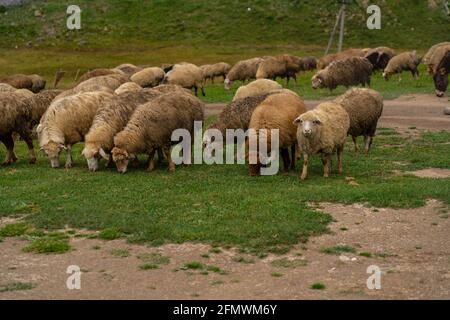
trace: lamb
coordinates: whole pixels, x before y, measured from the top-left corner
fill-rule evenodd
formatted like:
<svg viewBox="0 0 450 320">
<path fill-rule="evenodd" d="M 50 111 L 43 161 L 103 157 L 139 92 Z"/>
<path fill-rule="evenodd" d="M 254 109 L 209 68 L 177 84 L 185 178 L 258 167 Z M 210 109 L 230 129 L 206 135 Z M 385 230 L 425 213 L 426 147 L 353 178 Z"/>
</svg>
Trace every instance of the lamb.
<svg viewBox="0 0 450 320">
<path fill-rule="evenodd" d="M 249 128 L 254 129 L 249 132 L 249 138 L 247 141 L 248 159 L 252 161 L 252 154 L 257 159 L 256 163 L 249 163 L 249 172 L 252 177 L 260 174 L 261 165 L 260 158 L 260 149 L 254 150 L 251 146 L 248 150 L 249 141 L 258 141 L 261 134 L 263 134 L 262 129 L 266 129 L 267 139 L 267 151 L 271 150 L 271 129 L 279 129 L 279 146 L 281 157 L 283 161 L 284 170 L 287 171 L 291 168 L 295 170 L 295 164 L 297 144 L 296 132 L 297 128 L 294 122 L 295 118 L 306 111 L 304 102 L 296 95 L 286 92 L 280 92 L 269 96 L 255 109 L 250 119 Z M 289 156 L 289 148 L 291 148 L 291 160 Z M 270 158 L 275 156 L 271 151 Z"/>
<path fill-rule="evenodd" d="M 383 98 L 381 94 L 374 90 L 363 88 L 352 88 L 333 101 L 334 102 L 342 106 L 348 113 L 350 121 L 350 126 L 348 131 L 348 135 L 351 135 L 354 143 L 355 151 L 360 150 L 356 141 L 357 136 L 364 136 L 365 146 L 365 152 L 368 153 L 374 136 L 376 131 L 378 121 L 383 111 Z"/>
<path fill-rule="evenodd" d="M 79 93 L 68 97 L 56 99 L 50 106 L 44 114 L 37 129 L 39 144 L 41 148 L 49 159 L 53 168 L 59 168 L 59 155 L 63 148 L 67 151 L 67 155 L 65 167 L 70 169 L 73 163 L 72 158 L 72 146 L 76 143 L 84 140 L 84 136 L 88 133 L 95 115 L 99 106 L 103 104 L 106 99 L 114 99 L 114 94 L 102 91 L 90 92 Z"/>
<path fill-rule="evenodd" d="M 325 68 L 330 64 L 333 62 L 353 57 L 359 57 L 364 56 L 364 51 L 360 49 L 352 49 L 352 48 L 337 53 L 335 54 L 330 54 L 323 57 L 318 60 L 317 64 L 317 68 L 320 70 Z"/>
<path fill-rule="evenodd" d="M 296 73 L 300 70 L 301 66 L 301 58 L 294 56 L 285 54 L 274 57 L 271 57 L 266 59 L 260 63 L 256 75 L 256 79 L 271 79 L 276 80 L 276 77 L 287 78 L 287 85 L 291 76 L 296 81 Z"/>
<path fill-rule="evenodd" d="M 228 73 L 224 82 L 224 86 L 226 90 L 229 90 L 233 82 L 239 80 L 243 82 L 256 78 L 256 73 L 258 69 L 259 65 L 265 59 L 257 57 L 255 58 L 244 60 L 238 62 L 232 67 Z"/>
<path fill-rule="evenodd" d="M 179 85 L 184 88 L 190 89 L 194 88 L 195 95 L 197 96 L 198 87 L 200 88 L 203 96 L 205 96 L 203 75 L 202 70 L 197 66 L 193 64 L 187 63 L 181 63 L 173 66 L 172 70 L 167 73 L 164 78 L 163 84 L 175 84 Z"/>
<path fill-rule="evenodd" d="M 194 121 L 203 121 L 204 115 L 204 104 L 197 98 L 189 94 L 179 92 L 175 92 L 162 95 L 145 104 L 139 106 L 132 115 L 126 127 L 114 137 L 114 147 L 112 151 L 112 157 L 119 173 L 126 173 L 129 161 L 141 153 L 147 153 L 149 157 L 148 171 L 152 171 L 155 166 L 153 158 L 157 148 L 162 150 L 169 163 L 169 171 L 175 171 L 175 165 L 171 158 L 171 154 L 170 149 L 172 144 L 171 137 L 174 130 L 179 129 L 187 129 L 193 138 Z"/>
<path fill-rule="evenodd" d="M 258 79 L 244 86 L 240 86 L 236 92 L 235 96 L 234 96 L 232 101 L 236 101 L 236 100 L 251 96 L 263 94 L 271 91 L 276 90 L 282 89 L 282 86 L 275 81 L 266 79 Z"/>
<path fill-rule="evenodd" d="M 115 70 L 104 68 L 98 68 L 87 72 L 80 77 L 77 82 L 77 85 L 85 81 L 95 77 L 108 75 L 117 74 L 125 74 L 119 70 Z"/>
<path fill-rule="evenodd" d="M 134 82 L 125 82 L 117 88 L 114 92 L 116 94 L 120 94 L 126 92 L 134 91 L 138 91 L 142 89 L 143 88 Z"/>
<path fill-rule="evenodd" d="M 361 84 L 365 87 L 366 83 L 370 88 L 370 80 L 372 69 L 372 64 L 366 58 L 358 57 L 353 57 L 337 61 L 332 63 L 324 69 L 317 72 L 312 78 L 312 85 L 313 89 L 328 87 L 331 91 L 339 85 L 350 86 Z"/>
<path fill-rule="evenodd" d="M 388 81 L 391 75 L 398 73 L 400 74 L 404 71 L 410 71 L 415 79 L 417 79 L 419 75 L 419 72 L 417 68 L 421 61 L 421 58 L 417 55 L 415 50 L 411 52 L 405 52 L 397 55 L 390 59 L 386 67 L 383 72 L 383 78 Z M 399 79 L 401 81 L 401 74 Z"/>
<path fill-rule="evenodd" d="M 119 95 L 113 100 L 104 100 L 104 103 L 98 109 L 88 133 L 85 135 L 85 146 L 81 154 L 86 158 L 88 164 L 89 170 L 94 171 L 98 170 L 98 161 L 101 157 L 110 162 L 110 157 L 108 154 L 113 149 L 114 143 L 114 136 L 126 126 L 132 114 L 139 105 L 147 102 L 162 94 L 150 88 L 146 90 L 125 92 Z"/>
<path fill-rule="evenodd" d="M 5 83 L 10 85 L 18 89 L 28 89 L 35 93 L 39 92 L 45 88 L 46 82 L 43 78 L 36 74 L 30 75 L 17 74 L 1 79 L 0 83 Z"/>
<path fill-rule="evenodd" d="M 298 125 L 297 133 L 298 147 L 304 158 L 303 167 L 300 179 L 303 180 L 307 177 L 308 164 L 310 156 L 314 154 L 321 154 L 324 171 L 324 177 L 328 177 L 331 172 L 331 156 L 337 151 L 338 165 L 338 171 L 341 175 L 343 169 L 342 156 L 348 130 L 350 126 L 350 121 L 349 116 L 343 107 L 338 104 L 331 102 L 326 102 L 318 105 L 316 108 L 301 115 L 294 120 L 294 123 Z"/>
<path fill-rule="evenodd" d="M 36 163 L 36 156 L 34 150 L 32 138 L 32 129 L 39 121 L 41 117 L 55 97 L 63 91 L 59 90 L 47 90 L 27 97 L 16 92 L 7 94 L 8 96 L 0 94 L 0 140 L 4 141 L 5 145 L 8 150 L 8 155 L 5 164 L 10 164 L 18 159 L 14 153 L 14 139 L 11 139 L 11 134 L 14 132 L 19 134 L 22 139 L 26 142 L 29 150 L 30 164 Z"/>
<path fill-rule="evenodd" d="M 392 49 L 388 47 L 378 47 L 376 48 L 370 49 L 365 55 L 364 57 L 366 58 L 372 63 L 374 71 L 379 70 L 384 70 L 386 67 L 391 58 L 395 56 L 395 51 Z"/>
<path fill-rule="evenodd" d="M 154 87 L 160 84 L 164 78 L 165 74 L 164 70 L 160 68 L 156 67 L 149 67 L 151 68 L 146 68 L 133 74 L 130 78 L 131 81 L 136 83 L 142 87 L 144 88 L 147 87 Z"/>
<path fill-rule="evenodd" d="M 141 68 L 129 63 L 124 63 L 126 64 L 122 64 L 112 69 L 112 70 L 117 71 L 117 70 L 121 71 L 129 76 L 133 75 L 133 74 L 142 70 L 142 68 Z"/>
</svg>

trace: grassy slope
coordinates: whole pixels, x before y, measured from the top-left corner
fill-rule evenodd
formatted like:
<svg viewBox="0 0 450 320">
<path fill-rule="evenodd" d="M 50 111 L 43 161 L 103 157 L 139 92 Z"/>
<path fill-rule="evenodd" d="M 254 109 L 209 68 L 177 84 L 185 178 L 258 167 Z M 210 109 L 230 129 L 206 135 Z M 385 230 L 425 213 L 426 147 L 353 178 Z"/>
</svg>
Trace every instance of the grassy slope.
<svg viewBox="0 0 450 320">
<path fill-rule="evenodd" d="M 381 207 L 413 207 L 423 205 L 427 198 L 437 198 L 450 205 L 450 179 L 423 179 L 410 176 L 401 177 L 393 174 L 392 170 L 405 171 L 428 167 L 447 167 L 450 150 L 448 132 L 426 133 L 418 140 L 404 144 L 405 140 L 391 130 L 381 130 L 376 138 L 372 151 L 368 156 L 353 152 L 350 141 L 346 149 L 344 165 L 344 176 L 336 175 L 334 169 L 331 179 L 321 178 L 322 167 L 319 159 L 315 158 L 310 165 L 310 175 L 305 182 L 298 181 L 298 172 L 273 176 L 254 178 L 248 176 L 247 167 L 242 165 L 196 165 L 179 167 L 175 173 L 168 173 L 166 164 L 150 174 L 142 168 L 133 168 L 125 175 L 118 174 L 112 169 L 103 169 L 96 173 L 89 172 L 80 154 L 82 145 L 77 145 L 75 149 L 75 166 L 72 170 L 50 169 L 47 159 L 41 156 L 35 166 L 27 165 L 25 145 L 20 142 L 18 154 L 21 160 L 13 166 L 0 168 L 0 215 L 29 214 L 28 219 L 39 227 L 48 228 L 60 228 L 64 226 L 99 229 L 116 228 L 128 234 L 130 240 L 139 242 L 188 241 L 200 241 L 224 245 L 231 245 L 259 251 L 289 246 L 313 234 L 325 231 L 331 217 L 306 207 L 307 202 L 324 201 L 349 203 L 360 202 Z M 350 186 L 345 180 L 345 175 L 354 177 L 360 186 Z M 0 146 L 0 158 L 4 158 L 4 148 Z"/>
</svg>

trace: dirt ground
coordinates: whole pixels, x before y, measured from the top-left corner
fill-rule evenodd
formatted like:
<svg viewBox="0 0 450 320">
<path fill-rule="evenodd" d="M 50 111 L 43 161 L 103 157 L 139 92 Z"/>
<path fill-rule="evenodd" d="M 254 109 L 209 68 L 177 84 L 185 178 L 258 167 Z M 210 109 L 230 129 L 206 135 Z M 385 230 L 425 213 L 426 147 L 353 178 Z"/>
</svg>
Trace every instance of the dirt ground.
<svg viewBox="0 0 450 320">
<path fill-rule="evenodd" d="M 211 253 L 209 245 L 188 243 L 182 244 L 168 244 L 157 248 L 130 244 L 122 240 L 105 241 L 82 238 L 73 238 L 70 243 L 73 248 L 69 253 L 50 255 L 25 253 L 21 250 L 27 242 L 18 238 L 7 238 L 0 242 L 0 287 L 16 282 L 32 283 L 35 287 L 29 290 L 0 292 L 0 299 L 422 299 L 450 299 L 450 229 L 449 208 L 435 200 L 429 200 L 424 207 L 413 209 L 368 208 L 361 204 L 346 205 L 324 203 L 317 209 L 330 213 L 335 221 L 330 226 L 330 233 L 310 238 L 308 243 L 295 246 L 287 255 L 279 256 L 271 255 L 263 259 L 241 254 L 234 249 L 223 250 L 219 253 Z M 450 102 L 430 95 L 415 95 L 387 101 L 379 127 L 430 129 L 450 129 L 450 116 L 444 116 L 442 110 Z M 143 253 L 159 253 L 170 258 L 170 262 L 153 270 L 139 270 L 143 263 L 137 256 Z M 81 290 L 70 290 L 66 288 L 67 268 L 70 264 L 81 267 Z M 209 271 L 207 275 L 198 270 L 183 270 L 179 267 L 190 261 L 199 261 L 205 265 L 221 267 L 225 274 Z M 367 270 L 370 265 L 381 270 L 381 289 L 368 289 L 366 283 L 369 276 Z M 440 178 L 450 176 L 450 172 L 431 169 L 419 171 L 418 176 Z M 351 247 L 354 251 L 335 254 L 325 254 L 322 249 L 343 245 Z M 120 257 L 110 254 L 112 249 L 126 249 L 130 254 L 126 257 Z M 218 113 L 224 105 L 208 105 L 208 114 Z M 324 290 L 313 290 L 309 287 L 314 283 L 325 284 Z M 0 218 L 0 227 L 13 220 Z M 318 101 L 307 101 L 309 109 Z M 200 257 L 204 253 L 209 253 L 209 258 Z"/>
</svg>

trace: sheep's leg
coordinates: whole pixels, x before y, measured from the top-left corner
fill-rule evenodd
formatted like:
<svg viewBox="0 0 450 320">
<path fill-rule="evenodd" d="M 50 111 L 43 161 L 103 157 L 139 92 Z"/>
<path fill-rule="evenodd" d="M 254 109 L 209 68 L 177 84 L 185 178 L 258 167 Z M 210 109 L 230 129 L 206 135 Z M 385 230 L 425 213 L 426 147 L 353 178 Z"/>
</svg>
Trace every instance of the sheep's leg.
<svg viewBox="0 0 450 320">
<path fill-rule="evenodd" d="M 158 157 L 157 162 L 156 164 L 159 165 L 162 163 L 164 156 L 161 148 L 159 148 L 158 147 L 157 152 Z"/>
<path fill-rule="evenodd" d="M 201 89 L 202 95 L 205 96 L 206 95 L 204 90 L 204 86 L 202 86 Z"/>
<path fill-rule="evenodd" d="M 30 157 L 29 163 L 32 164 L 36 163 L 36 155 L 34 150 L 33 141 L 31 137 L 32 134 L 30 129 L 26 123 L 23 123 L 19 129 L 18 127 L 18 132 L 20 137 L 26 142 L 28 149 L 29 159 Z"/>
<path fill-rule="evenodd" d="M 149 153 L 148 162 L 148 166 L 147 170 L 149 171 L 153 171 L 155 167 L 155 163 L 154 158 L 156 151 L 156 149 L 152 149 Z"/>
<path fill-rule="evenodd" d="M 198 96 L 198 90 L 197 86 L 192 87 L 194 88 L 194 92 L 196 97 Z"/>
<path fill-rule="evenodd" d="M 365 153 L 368 153 L 370 149 L 372 142 L 373 138 L 370 136 L 366 136 L 365 139 Z"/>
<path fill-rule="evenodd" d="M 163 148 L 163 152 L 168 161 L 169 165 L 169 171 L 175 171 L 175 165 L 171 158 L 170 145 L 169 147 L 165 147 Z"/>
<path fill-rule="evenodd" d="M 4 144 L 7 150 L 6 158 L 5 159 L 3 163 L 5 165 L 9 165 L 17 161 L 17 158 L 14 152 L 14 141 L 11 133 L 8 133 L 8 134 L 2 137 L 0 137 L 0 141 Z"/>
<path fill-rule="evenodd" d="M 283 167 L 285 172 L 287 172 L 289 171 L 290 161 L 289 152 L 287 148 L 282 148 L 281 151 L 281 155 L 283 162 Z"/>
<path fill-rule="evenodd" d="M 359 147 L 357 142 L 357 138 L 356 136 L 352 136 L 352 138 L 354 145 L 355 152 L 358 152 L 359 151 Z"/>
<path fill-rule="evenodd" d="M 72 151 L 72 145 L 67 145 L 66 155 L 66 159 L 65 168 L 68 169 L 72 168 L 73 164 Z"/>
<path fill-rule="evenodd" d="M 330 155 L 324 155 L 323 158 L 323 163 L 324 177 L 329 177 L 329 176 L 331 172 L 331 162 Z"/>
<path fill-rule="evenodd" d="M 287 78 L 286 86 L 290 85 L 289 84 L 290 77 L 288 75 Z"/>
<path fill-rule="evenodd" d="M 304 154 L 304 159 L 302 172 L 300 178 L 301 180 L 305 180 L 307 176 L 308 166 L 309 155 L 308 154 Z"/>
<path fill-rule="evenodd" d="M 296 164 L 296 152 L 297 148 L 296 144 L 295 144 L 291 146 L 291 159 L 290 168 L 293 170 L 295 170 Z"/>
<path fill-rule="evenodd" d="M 340 146 L 337 148 L 337 152 L 338 168 L 338 173 L 341 174 L 342 174 L 343 170 L 343 157 L 342 157 L 344 146 Z"/>
</svg>

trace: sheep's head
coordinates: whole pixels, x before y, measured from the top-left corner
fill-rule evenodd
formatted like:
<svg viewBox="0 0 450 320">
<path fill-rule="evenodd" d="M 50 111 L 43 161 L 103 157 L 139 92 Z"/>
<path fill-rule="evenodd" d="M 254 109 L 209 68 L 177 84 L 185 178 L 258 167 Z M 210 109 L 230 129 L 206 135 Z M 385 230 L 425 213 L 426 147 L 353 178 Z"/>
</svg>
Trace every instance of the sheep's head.
<svg viewBox="0 0 450 320">
<path fill-rule="evenodd" d="M 63 149 L 66 150 L 66 147 L 61 143 L 56 142 L 52 141 L 50 141 L 46 144 L 41 146 L 41 149 L 46 155 L 49 159 L 51 163 L 52 168 L 57 168 L 60 166 L 59 157 L 60 154 Z"/>
<path fill-rule="evenodd" d="M 294 120 L 294 124 L 298 125 L 297 133 L 302 135 L 307 138 L 315 136 L 322 128 L 322 121 L 315 115 L 312 113 L 308 112 L 306 113 L 301 115 Z"/>
<path fill-rule="evenodd" d="M 109 161 L 110 159 L 109 155 L 107 155 L 103 148 L 99 146 L 91 145 L 86 145 L 82 152 L 82 155 L 86 158 L 88 165 L 88 167 L 90 171 L 94 171 L 98 170 L 98 163 L 101 158 L 105 159 L 105 160 Z"/>
<path fill-rule="evenodd" d="M 228 78 L 227 77 L 224 81 L 224 88 L 227 90 L 229 90 L 232 84 L 232 81 Z"/>
<path fill-rule="evenodd" d="M 314 75 L 312 78 L 312 88 L 315 89 L 322 88 L 324 87 L 324 83 L 323 78 L 319 75 Z"/>
<path fill-rule="evenodd" d="M 112 151 L 112 158 L 116 165 L 117 169 L 119 173 L 126 173 L 128 165 L 130 160 L 134 158 L 134 156 L 130 154 L 124 149 L 116 147 L 114 147 Z"/>
<path fill-rule="evenodd" d="M 449 82 L 448 77 L 448 73 L 447 73 L 445 68 L 442 68 L 436 72 L 433 77 L 433 78 L 435 85 L 435 91 L 437 96 L 439 97 L 443 97 L 445 92 L 447 89 Z"/>
<path fill-rule="evenodd" d="M 387 81 L 388 81 L 391 74 L 389 72 L 385 71 L 382 73 L 383 78 Z"/>
</svg>

